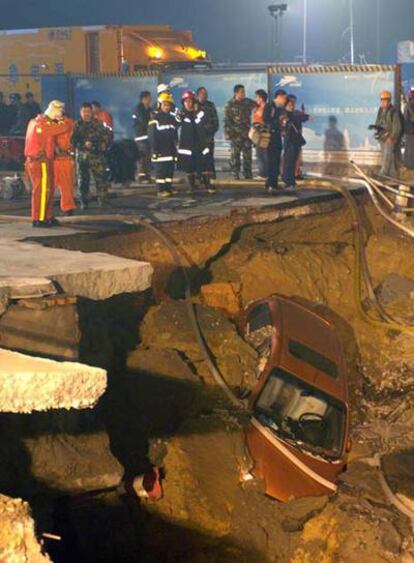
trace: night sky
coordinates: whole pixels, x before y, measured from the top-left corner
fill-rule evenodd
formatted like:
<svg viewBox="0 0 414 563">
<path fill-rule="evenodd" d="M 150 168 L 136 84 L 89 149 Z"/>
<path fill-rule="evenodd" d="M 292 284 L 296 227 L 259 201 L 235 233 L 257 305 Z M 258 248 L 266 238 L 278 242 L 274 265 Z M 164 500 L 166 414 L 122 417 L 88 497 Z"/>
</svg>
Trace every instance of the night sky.
<svg viewBox="0 0 414 563">
<path fill-rule="evenodd" d="M 192 30 L 199 46 L 207 50 L 216 62 L 264 62 L 275 60 L 275 49 L 271 50 L 271 31 L 272 21 L 266 7 L 272 3 L 279 3 L 279 0 L 202 0 L 193 1 L 183 0 L 23 0 L 0 0 L 1 28 L 10 29 L 50 26 L 137 23 L 151 24 L 156 23 L 170 24 L 179 28 Z M 359 55 L 365 55 L 367 62 L 377 62 L 377 4 L 380 4 L 380 62 L 395 62 L 397 41 L 414 38 L 414 0 L 353 0 L 355 17 L 355 43 L 356 63 L 360 60 Z M 308 0 L 309 10 L 309 41 L 308 46 L 309 60 L 313 62 L 333 62 L 349 60 L 349 36 L 346 31 L 349 25 L 348 8 L 349 0 Z M 298 61 L 302 53 L 303 0 L 282 0 L 288 3 L 289 9 L 284 18 L 282 32 L 283 53 L 278 56 L 286 62 Z"/>
</svg>

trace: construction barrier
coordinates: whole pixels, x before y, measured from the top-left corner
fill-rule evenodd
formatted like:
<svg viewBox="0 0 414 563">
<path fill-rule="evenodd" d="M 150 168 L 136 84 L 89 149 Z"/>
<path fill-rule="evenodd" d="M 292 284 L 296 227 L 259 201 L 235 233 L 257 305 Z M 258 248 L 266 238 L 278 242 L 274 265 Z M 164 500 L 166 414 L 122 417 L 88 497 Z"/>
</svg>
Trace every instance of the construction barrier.
<svg viewBox="0 0 414 563">
<path fill-rule="evenodd" d="M 38 87 L 34 92 L 44 108 L 51 99 L 61 99 L 66 103 L 68 112 L 76 117 L 82 102 L 97 99 L 114 117 L 115 138 L 133 137 L 132 114 L 141 90 L 149 90 L 155 98 L 158 83 L 165 83 L 169 85 L 178 105 L 183 91 L 188 88 L 194 90 L 203 85 L 209 90 L 210 99 L 216 103 L 220 119 L 220 129 L 216 138 L 219 156 L 227 156 L 229 145 L 224 138 L 223 127 L 225 103 L 232 97 L 234 84 L 245 84 L 248 97 L 254 97 L 255 90 L 262 88 L 274 93 L 275 89 L 281 87 L 297 95 L 299 108 L 304 103 L 305 110 L 314 116 L 315 120 L 305 125 L 304 133 L 307 143 L 304 153 L 305 160 L 319 162 L 328 161 L 345 162 L 352 158 L 371 165 L 378 161 L 379 147 L 368 128 L 375 120 L 379 102 L 379 92 L 384 89 L 399 92 L 400 67 L 393 65 L 321 65 L 301 66 L 297 65 L 259 66 L 252 68 L 239 67 L 204 68 L 199 70 L 179 70 L 159 73 L 150 71 L 133 74 L 62 74 L 31 76 L 16 75 L 11 73 L 0 78 L 0 91 L 17 91 L 22 94 L 34 85 Z M 414 65 L 404 64 L 401 68 L 404 91 L 414 82 Z"/>
<path fill-rule="evenodd" d="M 297 96 L 299 105 L 304 105 L 305 111 L 313 116 L 314 120 L 305 124 L 303 133 L 307 143 L 304 153 L 305 161 L 345 162 L 351 159 L 368 164 L 375 164 L 378 160 L 379 146 L 368 126 L 375 122 L 379 104 L 379 93 L 383 90 L 395 91 L 396 67 L 391 65 L 333 65 L 324 67 L 316 66 L 278 66 L 269 68 L 269 86 L 272 93 L 278 88 L 282 88 Z"/>
</svg>

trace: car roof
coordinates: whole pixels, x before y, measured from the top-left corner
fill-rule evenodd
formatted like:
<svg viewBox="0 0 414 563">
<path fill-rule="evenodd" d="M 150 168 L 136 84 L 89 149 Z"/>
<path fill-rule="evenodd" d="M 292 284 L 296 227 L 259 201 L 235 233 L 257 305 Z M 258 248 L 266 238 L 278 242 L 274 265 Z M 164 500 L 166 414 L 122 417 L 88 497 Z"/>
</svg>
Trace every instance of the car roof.
<svg viewBox="0 0 414 563">
<path fill-rule="evenodd" d="M 279 347 L 278 354 L 278 362 L 279 366 L 296 375 L 310 384 L 330 394 L 343 401 L 347 402 L 347 387 L 345 361 L 342 349 L 335 326 L 316 312 L 305 306 L 283 296 L 274 295 L 269 300 L 278 334 Z"/>
</svg>

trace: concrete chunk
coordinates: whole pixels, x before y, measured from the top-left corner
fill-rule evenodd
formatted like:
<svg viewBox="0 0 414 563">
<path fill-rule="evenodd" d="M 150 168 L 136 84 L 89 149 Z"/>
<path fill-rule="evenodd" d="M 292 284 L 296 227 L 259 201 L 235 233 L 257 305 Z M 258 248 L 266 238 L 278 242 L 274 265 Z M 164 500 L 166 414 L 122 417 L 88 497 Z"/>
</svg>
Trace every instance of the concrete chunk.
<svg viewBox="0 0 414 563">
<path fill-rule="evenodd" d="M 4 313 L 7 309 L 8 303 L 10 299 L 32 298 L 56 294 L 57 291 L 52 281 L 45 278 L 16 278 L 6 277 L 1 279 L 0 280 L 0 315 Z"/>
<path fill-rule="evenodd" d="M 86 253 L 46 247 L 37 244 L 4 239 L 0 241 L 0 252 L 2 259 L 0 266 L 0 280 L 11 277 L 16 278 L 41 277 L 56 282 L 65 293 L 96 300 L 104 300 L 119 294 L 146 291 L 151 285 L 153 269 L 150 263 L 121 258 L 103 253 Z"/>
<path fill-rule="evenodd" d="M 0 348 L 0 412 L 19 413 L 29 413 L 33 411 L 44 411 L 52 409 L 82 409 L 94 406 L 106 389 L 107 379 L 105 370 L 73 362 L 60 362 L 28 356 Z"/>
<path fill-rule="evenodd" d="M 49 557 L 42 552 L 42 547 L 35 535 L 35 526 L 28 503 L 20 499 L 15 499 L 0 495 L 0 560 L 4 563 L 46 563 L 51 561 Z"/>
</svg>

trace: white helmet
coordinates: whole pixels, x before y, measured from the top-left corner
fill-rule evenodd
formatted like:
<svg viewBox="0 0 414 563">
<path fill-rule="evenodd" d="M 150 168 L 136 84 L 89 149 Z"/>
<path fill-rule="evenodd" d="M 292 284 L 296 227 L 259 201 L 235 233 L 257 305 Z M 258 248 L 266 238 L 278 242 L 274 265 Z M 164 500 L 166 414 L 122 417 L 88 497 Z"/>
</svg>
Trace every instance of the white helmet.
<svg viewBox="0 0 414 563">
<path fill-rule="evenodd" d="M 157 91 L 158 95 L 165 92 L 169 92 L 170 90 L 169 86 L 166 84 L 159 84 L 157 88 Z"/>
</svg>

